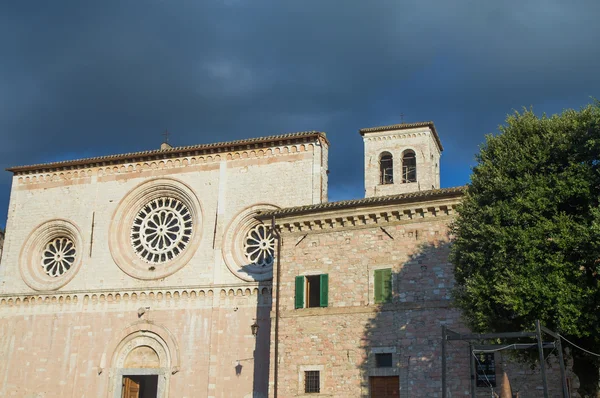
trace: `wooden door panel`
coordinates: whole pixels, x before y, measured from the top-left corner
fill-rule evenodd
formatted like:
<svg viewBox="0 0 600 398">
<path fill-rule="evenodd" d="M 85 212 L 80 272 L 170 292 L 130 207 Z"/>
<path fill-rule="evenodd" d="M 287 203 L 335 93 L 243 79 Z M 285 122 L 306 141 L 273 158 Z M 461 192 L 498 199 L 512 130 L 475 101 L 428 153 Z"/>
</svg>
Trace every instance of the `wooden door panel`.
<svg viewBox="0 0 600 398">
<path fill-rule="evenodd" d="M 124 375 L 123 380 L 123 389 L 122 398 L 139 398 L 140 387 L 140 383 Z"/>
<path fill-rule="evenodd" d="M 385 377 L 370 377 L 370 398 L 399 398 L 399 378 L 396 376 L 387 376 Z"/>
</svg>

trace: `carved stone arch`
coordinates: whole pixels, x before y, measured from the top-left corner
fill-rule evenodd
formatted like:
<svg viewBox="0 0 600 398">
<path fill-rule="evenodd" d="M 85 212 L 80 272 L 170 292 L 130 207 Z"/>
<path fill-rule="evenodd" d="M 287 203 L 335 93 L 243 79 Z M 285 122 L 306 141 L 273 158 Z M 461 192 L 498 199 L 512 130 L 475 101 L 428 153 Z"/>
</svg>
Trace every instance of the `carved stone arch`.
<svg viewBox="0 0 600 398">
<path fill-rule="evenodd" d="M 254 218 L 261 211 L 274 210 L 279 208 L 278 206 L 265 203 L 258 203 L 241 210 L 230 222 L 225 231 L 222 248 L 222 254 L 226 265 L 231 272 L 240 279 L 247 281 L 263 281 L 272 279 L 272 268 L 275 248 L 269 245 L 273 245 L 272 237 L 269 231 L 270 225 L 261 223 Z M 265 252 L 272 249 L 272 253 L 269 252 L 269 257 L 261 257 L 257 259 L 259 261 L 252 261 L 253 257 L 248 253 L 255 247 L 246 247 L 249 234 L 253 234 L 258 241 L 251 243 L 262 249 L 264 244 Z"/>
<path fill-rule="evenodd" d="M 164 327 L 145 321 L 135 323 L 119 333 L 107 347 L 100 360 L 99 373 L 105 368 L 107 359 L 110 355 L 109 383 L 108 397 L 119 398 L 122 393 L 122 381 L 124 375 L 156 375 L 158 379 L 158 398 L 167 398 L 170 377 L 179 371 L 180 356 L 179 349 L 173 336 L 169 330 Z M 140 359 L 145 360 L 145 363 L 139 363 Z"/>
</svg>

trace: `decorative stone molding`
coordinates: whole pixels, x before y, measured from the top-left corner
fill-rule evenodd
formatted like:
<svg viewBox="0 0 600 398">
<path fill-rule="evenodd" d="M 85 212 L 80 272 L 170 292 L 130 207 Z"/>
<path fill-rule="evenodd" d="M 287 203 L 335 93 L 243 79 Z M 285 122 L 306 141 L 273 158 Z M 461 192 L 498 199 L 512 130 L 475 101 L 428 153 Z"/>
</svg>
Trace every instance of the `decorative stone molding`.
<svg viewBox="0 0 600 398">
<path fill-rule="evenodd" d="M 328 231 L 333 229 L 354 228 L 362 228 L 377 225 L 387 225 L 391 224 L 417 222 L 435 218 L 451 216 L 456 214 L 456 207 L 459 203 L 448 203 L 428 206 L 397 207 L 393 208 L 387 207 L 381 207 L 377 209 L 356 209 L 352 212 L 346 211 L 341 211 L 334 213 L 326 212 L 294 217 L 282 217 L 282 219 L 276 219 L 277 226 L 282 232 L 293 233 L 322 232 Z"/>
<path fill-rule="evenodd" d="M 188 156 L 182 157 L 149 156 L 142 161 L 132 162 L 121 162 L 114 164 L 110 162 L 96 162 L 93 167 L 83 169 L 77 166 L 69 166 L 50 168 L 41 172 L 37 170 L 15 171 L 18 185 L 29 185 L 40 184 L 44 185 L 63 181 L 76 182 L 87 182 L 92 176 L 96 176 L 100 179 L 118 175 L 126 175 L 131 177 L 147 171 L 166 170 L 181 168 L 200 168 L 207 165 L 216 164 L 224 160 L 232 161 L 275 157 L 314 151 L 315 144 L 311 142 L 292 144 L 292 143 L 266 148 L 249 148 L 242 150 L 209 154 L 193 153 Z"/>
<path fill-rule="evenodd" d="M 226 230 L 222 247 L 222 254 L 226 264 L 230 271 L 239 278 L 246 281 L 263 281 L 272 279 L 273 264 L 275 257 L 275 241 L 270 230 L 270 225 L 255 218 L 260 212 L 279 209 L 279 207 L 269 204 L 256 204 L 243 210 L 236 215 L 229 224 Z"/>
<path fill-rule="evenodd" d="M 250 286 L 240 286 L 236 285 L 226 286 L 190 287 L 168 288 L 149 290 L 107 291 L 68 292 L 49 294 L 16 294 L 0 296 L 0 310 L 12 309 L 22 311 L 29 308 L 33 311 L 43 308 L 50 310 L 62 311 L 71 309 L 76 310 L 84 306 L 92 306 L 102 308 L 108 308 L 115 303 L 121 311 L 124 304 L 129 303 L 132 309 L 139 307 L 140 303 L 154 303 L 161 308 L 165 307 L 196 303 L 202 306 L 212 306 L 215 295 L 221 300 L 225 300 L 222 304 L 227 306 L 227 300 L 236 299 L 236 305 L 242 304 L 238 299 L 247 300 L 247 305 L 270 304 L 272 292 L 271 286 L 261 286 L 257 284 Z"/>
<path fill-rule="evenodd" d="M 147 280 L 163 278 L 174 273 L 188 263 L 197 249 L 201 238 L 202 226 L 202 209 L 200 203 L 193 190 L 185 184 L 177 180 L 169 178 L 160 178 L 147 181 L 139 185 L 127 194 L 120 202 L 112 218 L 109 233 L 109 246 L 111 254 L 116 264 L 126 273 L 134 278 Z M 157 209 L 152 203 L 164 204 L 168 201 L 177 201 L 186 212 L 175 209 L 167 209 L 178 223 L 178 228 L 186 231 L 185 236 L 176 237 L 180 240 L 184 238 L 186 242 L 172 241 L 164 247 L 155 246 L 156 253 L 147 254 L 150 245 L 140 244 L 140 240 L 150 240 L 148 236 L 139 236 L 144 234 L 137 222 L 150 216 L 161 210 L 159 205 Z M 162 233 L 168 233 L 169 226 L 161 224 L 160 228 L 167 227 Z"/>
<path fill-rule="evenodd" d="M 33 230 L 25 241 L 19 257 L 19 269 L 24 282 L 33 289 L 40 291 L 58 289 L 68 283 L 74 277 L 81 266 L 84 246 L 80 231 L 74 223 L 64 219 L 54 219 L 42 223 Z"/>
<path fill-rule="evenodd" d="M 409 138 L 415 138 L 430 135 L 429 131 L 425 131 L 421 132 L 415 132 L 400 134 L 396 134 L 390 135 L 392 134 L 381 135 L 369 137 L 364 137 L 364 141 L 386 141 L 399 140 Z"/>
<path fill-rule="evenodd" d="M 98 368 L 103 370 L 106 366 L 106 357 L 112 353 L 111 365 L 108 376 L 110 380 L 108 397 L 121 397 L 122 381 L 123 375 L 134 375 L 151 374 L 158 375 L 158 389 L 157 396 L 162 398 L 168 396 L 168 386 L 171 375 L 177 373 L 180 367 L 180 354 L 175 338 L 167 328 L 150 322 L 141 321 L 134 324 L 122 331 L 113 341 L 102 355 Z M 151 368 L 141 366 L 137 368 L 131 368 L 127 366 L 127 360 L 131 353 L 138 349 L 148 349 L 155 354 L 158 360 L 159 366 Z"/>
</svg>

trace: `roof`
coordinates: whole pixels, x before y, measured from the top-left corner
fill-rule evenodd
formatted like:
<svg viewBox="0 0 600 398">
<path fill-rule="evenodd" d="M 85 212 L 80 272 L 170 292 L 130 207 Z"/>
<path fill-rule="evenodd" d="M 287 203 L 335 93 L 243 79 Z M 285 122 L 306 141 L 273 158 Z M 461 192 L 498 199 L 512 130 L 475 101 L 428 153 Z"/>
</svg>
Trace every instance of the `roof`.
<svg viewBox="0 0 600 398">
<path fill-rule="evenodd" d="M 279 135 L 232 141 L 208 144 L 203 144 L 170 148 L 111 155 L 80 159 L 11 167 L 5 170 L 13 172 L 32 171 L 46 169 L 90 165 L 100 163 L 132 160 L 151 156 L 169 158 L 184 155 L 193 152 L 208 152 L 212 153 L 245 146 L 253 145 L 257 145 L 267 146 L 282 141 L 298 141 L 313 138 L 322 138 L 329 145 L 325 133 L 317 131 L 306 131 Z"/>
<path fill-rule="evenodd" d="M 443 147 L 440 140 L 435 127 L 433 121 L 428 121 L 424 122 L 406 123 L 375 127 L 359 129 L 359 133 L 363 136 L 367 133 L 379 132 L 396 130 L 400 130 L 416 128 L 421 127 L 429 127 L 433 133 L 436 142 L 440 150 L 443 151 Z"/>
<path fill-rule="evenodd" d="M 466 189 L 466 186 L 455 187 L 429 190 L 403 194 L 372 197 L 361 199 L 332 202 L 328 202 L 319 204 L 286 208 L 282 209 L 267 211 L 259 213 L 259 217 L 262 218 L 300 215 L 324 211 L 337 210 L 361 206 L 373 206 L 385 204 L 407 203 L 425 200 L 442 199 L 462 196 Z"/>
</svg>

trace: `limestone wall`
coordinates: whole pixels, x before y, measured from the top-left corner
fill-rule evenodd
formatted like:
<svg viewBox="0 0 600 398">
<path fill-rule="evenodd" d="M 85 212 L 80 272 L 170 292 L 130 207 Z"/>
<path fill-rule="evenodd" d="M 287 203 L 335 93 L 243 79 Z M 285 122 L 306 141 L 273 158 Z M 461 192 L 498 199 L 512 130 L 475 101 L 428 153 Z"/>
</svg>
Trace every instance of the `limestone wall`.
<svg viewBox="0 0 600 398">
<path fill-rule="evenodd" d="M 255 287 L 247 290 L 203 289 L 143 291 L 127 291 L 119 293 L 33 295 L 0 300 L 0 396 L 61 398 L 68 397 L 113 397 L 118 383 L 116 364 L 121 353 L 119 343 L 132 333 L 139 332 L 143 338 L 153 337 L 155 333 L 163 339 L 170 359 L 164 370 L 168 385 L 167 396 L 175 398 L 216 397 L 264 397 L 267 393 L 270 292 L 268 288 Z M 256 320 L 259 326 L 258 336 L 253 336 L 251 326 Z M 138 316 L 140 307 L 146 309 L 142 316 Z"/>
<path fill-rule="evenodd" d="M 319 203 L 326 199 L 327 142 L 313 137 L 312 141 L 288 140 L 258 145 L 235 152 L 212 152 L 174 158 L 158 155 L 140 162 L 105 164 L 100 161 L 88 167 L 74 166 L 68 169 L 17 172 L 13 179 L 3 257 L 0 266 L 0 396 L 43 397 L 120 397 L 118 387 L 125 372 L 152 372 L 159 375 L 159 397 L 263 397 L 267 394 L 271 265 L 253 265 L 243 254 L 245 233 L 261 224 L 253 216 L 259 210 Z M 183 252 L 163 263 L 144 262 L 132 249 L 131 222 L 148 201 L 173 196 L 189 211 L 193 226 Z M 42 272 L 42 257 L 48 240 L 65 236 L 75 244 L 77 256 L 67 273 L 54 277 Z M 138 347 L 150 347 L 160 364 L 159 368 L 127 369 L 128 355 Z M 251 324 L 259 324 L 259 336 L 252 336 Z"/>
<path fill-rule="evenodd" d="M 28 292 L 32 290 L 23 280 L 19 271 L 20 254 L 26 242 L 39 225 L 49 220 L 62 219 L 69 221 L 78 229 L 81 239 L 82 265 L 71 281 L 61 288 L 69 290 L 111 289 L 206 284 L 229 284 L 241 281 L 227 268 L 223 258 L 223 240 L 230 223 L 236 216 L 253 205 L 268 205 L 282 207 L 318 203 L 322 200 L 322 189 L 326 189 L 326 181 L 322 181 L 322 169 L 327 169 L 327 158 L 321 156 L 322 146 L 311 144 L 292 145 L 233 154 L 227 153 L 208 156 L 150 161 L 142 163 L 89 168 L 77 170 L 15 176 L 13 181 L 2 265 L 0 269 L 0 294 Z M 188 187 L 197 199 L 199 218 L 197 247 L 192 247 L 194 254 L 189 263 L 173 274 L 158 280 L 138 280 L 124 273 L 115 263 L 109 245 L 111 223 L 119 223 L 114 218 L 118 208 L 128 201 L 130 193 L 145 183 L 172 179 Z"/>
<path fill-rule="evenodd" d="M 363 136 L 365 151 L 365 197 L 379 196 L 429 190 L 440 187 L 440 181 L 439 166 L 441 153 L 435 142 L 433 135 L 429 127 L 420 127 L 411 129 L 395 131 L 388 131 L 367 133 Z M 417 168 L 417 182 L 407 183 L 402 183 L 402 155 L 405 150 L 411 150 L 415 152 Z M 379 160 L 382 152 L 390 152 L 393 157 L 394 184 L 381 185 Z"/>
</svg>

